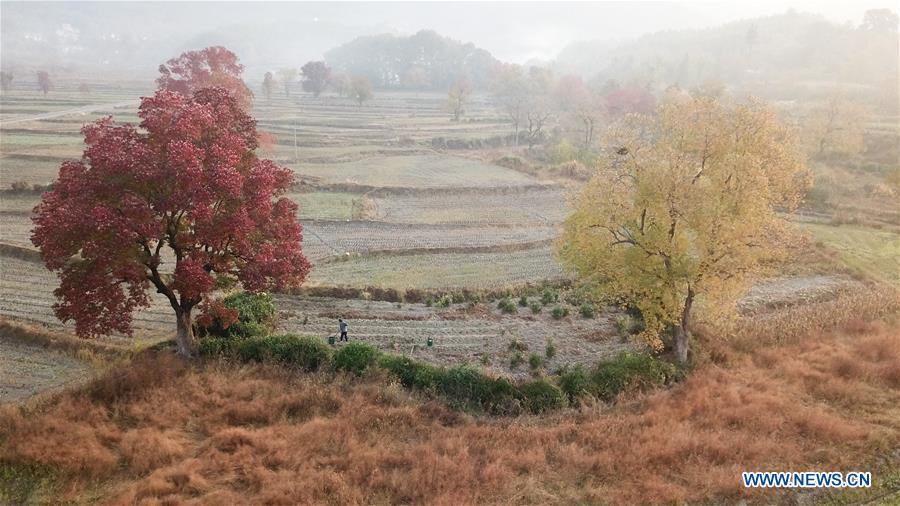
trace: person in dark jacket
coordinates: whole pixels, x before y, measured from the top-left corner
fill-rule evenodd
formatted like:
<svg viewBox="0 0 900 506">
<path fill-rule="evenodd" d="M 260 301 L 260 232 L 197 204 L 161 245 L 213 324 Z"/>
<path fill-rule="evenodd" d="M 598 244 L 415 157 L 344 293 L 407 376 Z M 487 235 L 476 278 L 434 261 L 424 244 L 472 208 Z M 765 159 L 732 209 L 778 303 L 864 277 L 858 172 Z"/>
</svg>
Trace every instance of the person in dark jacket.
<svg viewBox="0 0 900 506">
<path fill-rule="evenodd" d="M 339 341 L 349 341 L 347 333 L 349 326 L 343 319 L 339 318 L 339 324 L 340 336 Z"/>
</svg>

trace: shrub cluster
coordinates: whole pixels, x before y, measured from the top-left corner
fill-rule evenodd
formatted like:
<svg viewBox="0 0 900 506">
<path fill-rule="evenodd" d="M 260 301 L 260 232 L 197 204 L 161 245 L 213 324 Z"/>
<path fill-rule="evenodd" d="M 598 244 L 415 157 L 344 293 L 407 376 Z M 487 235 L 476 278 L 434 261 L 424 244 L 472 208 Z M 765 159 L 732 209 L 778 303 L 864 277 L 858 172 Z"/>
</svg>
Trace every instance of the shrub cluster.
<svg viewBox="0 0 900 506">
<path fill-rule="evenodd" d="M 554 307 L 551 311 L 551 315 L 553 319 L 557 319 L 558 320 L 568 316 L 569 312 L 568 308 L 564 306 L 558 306 L 560 305 Z"/>
<path fill-rule="evenodd" d="M 611 401 L 621 390 L 646 389 L 665 384 L 677 376 L 673 365 L 645 354 L 623 353 L 613 359 L 599 364 L 590 371 L 578 366 L 561 370 L 555 382 L 549 377 L 516 384 L 505 378 L 492 377 L 469 365 L 461 365 L 447 368 L 420 362 L 409 357 L 382 353 L 370 345 L 358 341 L 347 344 L 335 351 L 319 338 L 285 334 L 250 338 L 220 338 L 208 337 L 201 340 L 200 350 L 203 355 L 223 355 L 247 362 L 275 362 L 306 371 L 329 370 L 344 371 L 360 376 L 374 368 L 382 370 L 398 380 L 404 387 L 442 397 L 454 408 L 495 415 L 516 415 L 524 412 L 537 414 L 561 408 L 588 395 Z M 535 373 L 544 367 L 545 358 L 533 352 L 527 359 L 530 367 Z M 512 355 L 516 367 L 525 361 L 522 351 L 516 349 Z M 547 357 L 553 356 L 552 344 L 548 344 Z"/>
<path fill-rule="evenodd" d="M 591 396 L 608 401 L 612 400 L 621 392 L 627 390 L 645 390 L 669 383 L 678 377 L 678 369 L 672 364 L 647 354 L 624 352 L 609 360 L 598 363 L 591 371 L 581 366 L 566 368 L 560 371 L 559 384 L 562 391 L 574 402 L 585 396 Z"/>
<path fill-rule="evenodd" d="M 376 349 L 369 345 L 358 341 L 354 341 L 344 346 L 334 354 L 333 360 L 335 369 L 350 372 L 360 376 L 369 368 L 376 363 L 379 353 Z"/>
<path fill-rule="evenodd" d="M 220 317 L 213 317 L 210 324 L 198 328 L 198 334 L 202 336 L 210 336 L 229 339 L 234 338 L 246 339 L 266 336 L 274 329 L 276 310 L 272 297 L 266 293 L 257 293 L 239 292 L 223 298 L 222 302 L 225 307 L 237 313 L 237 321 L 227 326 L 223 322 Z"/>
<path fill-rule="evenodd" d="M 517 306 L 513 301 L 508 298 L 504 298 L 499 301 L 497 307 L 504 313 L 509 314 L 513 314 L 517 312 Z"/>
</svg>

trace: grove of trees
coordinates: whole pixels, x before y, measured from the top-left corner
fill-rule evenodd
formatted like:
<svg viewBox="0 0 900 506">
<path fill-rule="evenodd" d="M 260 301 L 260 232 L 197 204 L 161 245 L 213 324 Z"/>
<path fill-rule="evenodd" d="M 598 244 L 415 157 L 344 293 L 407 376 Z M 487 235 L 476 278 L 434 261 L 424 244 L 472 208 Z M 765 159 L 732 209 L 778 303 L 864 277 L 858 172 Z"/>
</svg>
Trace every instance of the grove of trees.
<svg viewBox="0 0 900 506">
<path fill-rule="evenodd" d="M 422 89 L 447 90 L 458 79 L 465 78 L 477 89 L 483 89 L 488 86 L 493 70 L 499 63 L 490 53 L 469 43 L 465 44 L 439 35 L 431 30 L 422 30 L 411 36 L 401 37 L 388 34 L 361 37 L 327 52 L 324 58 L 333 69 L 352 75 L 365 76 L 376 89 Z"/>
</svg>

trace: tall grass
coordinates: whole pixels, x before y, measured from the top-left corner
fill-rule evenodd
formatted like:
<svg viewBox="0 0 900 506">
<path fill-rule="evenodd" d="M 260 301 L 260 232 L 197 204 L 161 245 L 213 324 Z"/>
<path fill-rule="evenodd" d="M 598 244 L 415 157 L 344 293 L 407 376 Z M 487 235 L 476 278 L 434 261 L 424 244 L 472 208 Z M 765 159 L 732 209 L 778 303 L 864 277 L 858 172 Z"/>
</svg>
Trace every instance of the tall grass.
<svg viewBox="0 0 900 506">
<path fill-rule="evenodd" d="M 251 365 L 214 361 L 192 368 L 168 354 L 150 352 L 87 387 L 60 395 L 54 402 L 29 410 L 6 407 L 0 410 L 0 467 L 19 477 L 18 496 L 50 503 L 91 501 L 99 491 L 109 503 L 176 503 L 181 502 L 279 504 L 314 503 L 547 504 L 596 503 L 621 504 L 736 502 L 744 498 L 773 504 L 790 500 L 776 492 L 742 488 L 740 470 L 826 469 L 849 470 L 864 467 L 869 456 L 886 453 L 900 444 L 900 337 L 895 326 L 853 325 L 839 333 L 816 333 L 792 343 L 754 348 L 725 367 L 708 362 L 677 387 L 634 396 L 620 404 L 527 418 L 479 418 L 451 410 L 436 401 L 424 401 L 375 375 L 362 382 L 349 375 L 308 374 L 266 364 Z M 429 371 L 399 366 L 410 375 L 400 381 L 427 383 Z M 534 385 L 535 398 L 555 399 L 558 393 L 542 385 Z"/>
</svg>

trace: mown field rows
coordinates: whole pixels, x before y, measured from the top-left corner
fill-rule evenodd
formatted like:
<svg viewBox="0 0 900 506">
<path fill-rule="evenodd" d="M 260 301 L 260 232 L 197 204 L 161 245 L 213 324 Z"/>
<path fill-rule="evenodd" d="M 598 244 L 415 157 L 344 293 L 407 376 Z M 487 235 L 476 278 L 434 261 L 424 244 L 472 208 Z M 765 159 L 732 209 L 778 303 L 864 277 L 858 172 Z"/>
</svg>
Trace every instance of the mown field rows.
<svg viewBox="0 0 900 506">
<path fill-rule="evenodd" d="M 0 334 L 0 403 L 24 401 L 39 393 L 58 389 L 80 380 L 90 377 L 91 369 L 89 364 L 63 353 L 52 353 L 42 346 L 26 344 L 15 340 L 9 340 Z"/>
<path fill-rule="evenodd" d="M 524 226 L 475 226 L 457 225 L 401 224 L 361 221 L 304 221 L 304 252 L 312 260 L 319 261 L 332 257 L 387 251 L 394 252 L 451 249 L 462 251 L 467 249 L 502 248 L 514 249 L 554 238 L 557 234 L 556 228 L 548 225 Z M 30 240 L 32 225 L 30 215 L 23 212 L 0 212 L 0 242 L 26 248 L 33 249 Z"/>
<path fill-rule="evenodd" d="M 377 211 L 376 220 L 401 223 L 466 224 L 478 223 L 496 225 L 517 225 L 558 224 L 564 219 L 568 211 L 563 190 L 549 186 L 547 189 L 502 193 L 481 192 L 421 194 L 395 194 L 373 197 Z"/>
<path fill-rule="evenodd" d="M 468 315 L 460 304 L 447 309 L 429 308 L 424 305 L 314 298 L 288 295 L 276 295 L 276 303 L 280 310 L 279 329 L 285 332 L 293 332 L 325 338 L 335 333 L 337 317 L 342 316 L 351 321 L 351 337 L 373 344 L 381 349 L 412 354 L 424 360 L 442 364 L 481 361 L 484 355 L 498 371 L 514 374 L 525 373 L 524 369 L 509 370 L 507 352 L 510 341 L 516 339 L 523 342 L 534 352 L 543 353 L 547 337 L 553 337 L 558 357 L 549 363 L 557 366 L 571 362 L 588 363 L 631 346 L 621 342 L 615 335 L 611 321 L 612 313 L 604 313 L 591 320 L 573 316 L 561 321 L 552 320 L 546 310 L 536 318 L 524 310 L 521 316 L 500 316 L 496 310 Z M 0 256 L 0 316 L 45 325 L 49 327 L 72 329 L 71 325 L 63 325 L 53 315 L 52 306 L 55 301 L 51 291 L 58 285 L 55 276 L 36 263 Z M 135 312 L 134 323 L 136 336 L 144 340 L 168 339 L 174 331 L 174 320 L 170 309 L 160 297 L 155 297 L 153 307 Z M 430 348 L 425 344 L 430 337 L 435 345 Z"/>
<path fill-rule="evenodd" d="M 472 187 L 501 187 L 534 185 L 538 183 L 534 178 L 513 170 L 466 158 L 442 155 L 422 155 L 420 156 L 382 156 L 335 164 L 305 164 L 292 167 L 299 176 L 305 176 L 324 183 L 349 183 L 369 186 L 417 188 Z"/>
<path fill-rule="evenodd" d="M 510 227 L 447 225 L 398 224 L 378 222 L 351 221 L 347 222 L 325 222 L 308 222 L 304 224 L 304 251 L 312 259 L 385 251 L 399 252 L 411 250 L 454 249 L 462 251 L 474 248 L 514 248 L 518 245 L 550 240 L 558 234 L 556 228 L 549 226 L 522 226 Z M 348 262 L 339 262 L 343 266 Z"/>
<path fill-rule="evenodd" d="M 337 261 L 318 265 L 310 277 L 310 284 L 333 286 L 375 286 L 398 289 L 415 288 L 440 289 L 462 288 L 489 289 L 518 286 L 523 284 L 563 278 L 562 269 L 554 259 L 550 246 L 505 252 L 380 255 L 353 257 L 345 261 Z"/>
</svg>

